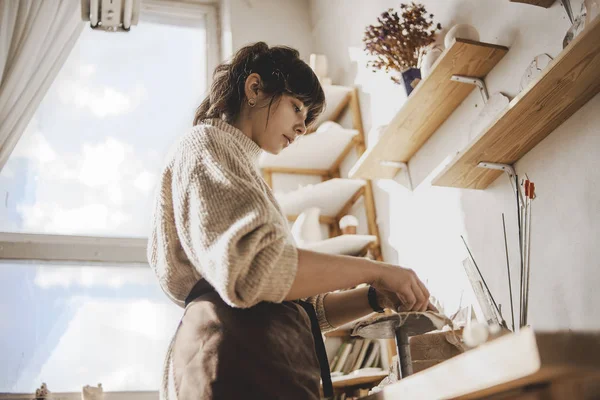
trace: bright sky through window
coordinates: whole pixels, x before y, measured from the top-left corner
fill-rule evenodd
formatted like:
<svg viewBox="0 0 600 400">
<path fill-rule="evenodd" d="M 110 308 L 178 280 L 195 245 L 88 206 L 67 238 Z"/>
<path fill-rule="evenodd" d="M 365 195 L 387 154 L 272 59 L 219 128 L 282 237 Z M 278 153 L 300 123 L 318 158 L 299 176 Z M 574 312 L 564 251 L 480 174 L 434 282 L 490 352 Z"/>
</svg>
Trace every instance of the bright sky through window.
<svg viewBox="0 0 600 400">
<path fill-rule="evenodd" d="M 206 33 L 202 25 L 192 28 L 142 22 L 128 33 L 109 33 L 85 29 L 57 77 L 51 86 L 10 158 L 0 174 L 0 232 L 106 236 L 146 237 L 150 226 L 153 193 L 168 150 L 181 135 L 191 128 L 194 112 L 206 91 Z M 33 392 L 45 381 L 53 392 L 80 391 L 82 386 L 102 382 L 106 391 L 159 390 L 165 350 L 183 312 L 162 293 L 149 266 L 81 266 L 0 263 L 0 359 L 0 392 Z"/>
</svg>

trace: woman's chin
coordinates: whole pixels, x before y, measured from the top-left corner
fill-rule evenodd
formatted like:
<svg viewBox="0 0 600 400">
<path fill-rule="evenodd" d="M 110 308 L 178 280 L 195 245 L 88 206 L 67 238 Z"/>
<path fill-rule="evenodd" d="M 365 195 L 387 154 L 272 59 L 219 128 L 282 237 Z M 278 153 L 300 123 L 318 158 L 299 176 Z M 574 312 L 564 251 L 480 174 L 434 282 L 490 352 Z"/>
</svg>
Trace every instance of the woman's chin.
<svg viewBox="0 0 600 400">
<path fill-rule="evenodd" d="M 278 148 L 263 148 L 263 150 L 270 154 L 275 155 L 277 155 L 281 153 L 284 149 L 284 147 L 280 147 Z"/>
</svg>

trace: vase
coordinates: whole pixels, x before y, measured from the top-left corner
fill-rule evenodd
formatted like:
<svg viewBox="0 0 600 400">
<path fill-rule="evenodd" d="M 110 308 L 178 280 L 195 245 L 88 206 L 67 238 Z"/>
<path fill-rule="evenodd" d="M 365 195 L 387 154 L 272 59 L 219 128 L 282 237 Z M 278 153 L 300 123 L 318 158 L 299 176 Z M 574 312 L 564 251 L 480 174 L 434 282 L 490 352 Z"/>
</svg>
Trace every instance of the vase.
<svg viewBox="0 0 600 400">
<path fill-rule="evenodd" d="M 414 80 L 419 79 L 421 79 L 421 76 L 420 69 L 416 68 L 411 68 L 401 73 L 403 81 L 407 96 L 409 96 L 413 89 L 414 89 L 412 85 Z"/>
<path fill-rule="evenodd" d="M 435 63 L 435 61 L 439 58 L 443 51 L 440 47 L 436 46 L 427 49 L 427 50 L 422 59 L 421 64 L 421 76 L 424 80 L 430 73 L 432 68 Z"/>
<path fill-rule="evenodd" d="M 586 26 L 589 26 L 594 19 L 600 14 L 600 0 L 584 0 L 584 5 L 586 9 Z"/>
<path fill-rule="evenodd" d="M 598 14 L 600 10 L 600 0 L 584 0 L 581 5 L 581 9 L 577 15 L 573 15 L 569 14 L 571 19 L 573 17 L 573 23 L 565 35 L 563 42 L 563 48 L 567 47 L 569 43 L 585 29 Z M 565 7 L 568 3 L 568 0 L 566 0 Z"/>
<path fill-rule="evenodd" d="M 446 49 L 450 47 L 454 42 L 457 38 L 470 40 L 475 41 L 479 41 L 479 34 L 475 27 L 471 25 L 467 24 L 458 24 L 451 27 L 444 39 L 444 44 Z"/>
<path fill-rule="evenodd" d="M 321 211 L 318 207 L 313 207 L 308 209 L 307 209 L 300 214 L 292 226 L 291 231 L 293 237 L 298 247 L 302 247 L 307 244 L 323 240 L 319 219 Z"/>
</svg>

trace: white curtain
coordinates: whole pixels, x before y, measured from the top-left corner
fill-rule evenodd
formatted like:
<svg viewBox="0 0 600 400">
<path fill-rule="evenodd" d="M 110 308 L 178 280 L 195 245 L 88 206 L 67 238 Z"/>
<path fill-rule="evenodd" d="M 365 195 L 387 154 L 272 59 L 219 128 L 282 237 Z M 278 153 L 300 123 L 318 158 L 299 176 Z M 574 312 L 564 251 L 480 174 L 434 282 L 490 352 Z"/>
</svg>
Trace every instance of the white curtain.
<svg viewBox="0 0 600 400">
<path fill-rule="evenodd" d="M 49 87 L 63 65 L 85 25 L 81 17 L 80 0 L 0 0 L 0 171 L 3 167 Z"/>
</svg>

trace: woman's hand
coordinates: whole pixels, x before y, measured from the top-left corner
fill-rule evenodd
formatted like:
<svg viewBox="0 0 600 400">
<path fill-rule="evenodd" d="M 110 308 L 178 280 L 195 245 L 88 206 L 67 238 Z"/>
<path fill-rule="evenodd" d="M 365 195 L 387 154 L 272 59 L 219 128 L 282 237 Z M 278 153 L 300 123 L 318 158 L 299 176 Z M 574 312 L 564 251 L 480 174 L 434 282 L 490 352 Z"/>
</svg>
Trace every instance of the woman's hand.
<svg viewBox="0 0 600 400">
<path fill-rule="evenodd" d="M 398 312 L 415 311 L 427 311 L 425 310 L 437 311 L 433 305 L 429 302 L 430 293 L 413 270 L 400 267 L 388 264 L 383 264 L 377 278 L 371 283 L 377 292 L 377 299 L 381 308 L 388 308 Z"/>
</svg>

